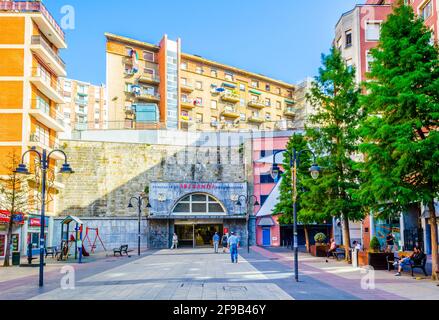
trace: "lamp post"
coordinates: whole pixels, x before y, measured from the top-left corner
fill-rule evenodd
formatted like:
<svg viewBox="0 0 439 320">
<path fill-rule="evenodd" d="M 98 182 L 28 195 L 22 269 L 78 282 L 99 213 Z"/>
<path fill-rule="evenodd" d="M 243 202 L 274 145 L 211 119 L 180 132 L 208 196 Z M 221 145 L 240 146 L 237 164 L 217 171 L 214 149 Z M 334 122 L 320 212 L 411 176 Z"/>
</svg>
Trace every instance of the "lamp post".
<svg viewBox="0 0 439 320">
<path fill-rule="evenodd" d="M 299 267 L 298 264 L 298 247 L 297 216 L 297 170 L 300 164 L 300 157 L 303 153 L 308 152 L 312 154 L 314 159 L 314 163 L 309 170 L 311 175 L 313 179 L 318 179 L 321 169 L 316 163 L 316 157 L 313 151 L 306 149 L 299 151 L 297 151 L 294 147 L 291 153 L 287 150 L 276 151 L 273 155 L 273 165 L 271 171 L 271 175 L 274 180 L 277 181 L 279 175 L 280 169 L 276 161 L 276 155 L 280 153 L 288 154 L 290 161 L 292 190 L 293 210 L 294 228 L 293 226 L 294 255 L 294 259 L 295 279 L 297 283 L 299 281 L 298 272 Z"/>
<path fill-rule="evenodd" d="M 46 195 L 46 188 L 47 172 L 49 168 L 50 164 L 50 156 L 55 152 L 63 153 L 65 161 L 59 173 L 65 174 L 69 174 L 74 173 L 67 160 L 67 156 L 65 152 L 61 150 L 57 149 L 50 151 L 52 152 L 47 153 L 46 149 L 43 149 L 41 153 L 34 148 L 33 148 L 23 153 L 21 162 L 15 171 L 15 173 L 29 175 L 30 173 L 27 167 L 24 163 L 24 158 L 26 154 L 33 153 L 37 155 L 39 162 L 41 166 L 42 174 L 42 185 L 41 198 L 42 202 L 41 207 L 40 239 L 39 245 L 40 249 L 39 276 L 39 286 L 42 287 L 44 286 L 44 261 L 45 239 L 44 235 L 45 231 L 45 217 Z"/>
<path fill-rule="evenodd" d="M 138 210 L 138 256 L 142 255 L 141 254 L 140 252 L 141 242 L 141 220 L 142 204 L 145 199 L 146 199 L 146 195 L 145 193 L 141 193 L 138 197 L 132 197 L 129 201 L 128 209 L 134 208 L 133 201 L 135 199 Z M 148 202 L 146 208 L 150 209 L 152 207 L 151 206 L 148 200 Z"/>
<path fill-rule="evenodd" d="M 250 209 L 251 200 L 254 199 L 253 206 L 255 207 L 260 205 L 256 196 L 254 195 L 248 196 L 244 195 L 240 195 L 236 204 L 237 206 L 241 207 L 242 205 L 241 199 L 243 198 L 246 205 L 247 215 L 247 228 L 248 226 L 247 235 L 247 245 L 248 253 L 250 253 L 250 214 L 249 207 Z"/>
</svg>

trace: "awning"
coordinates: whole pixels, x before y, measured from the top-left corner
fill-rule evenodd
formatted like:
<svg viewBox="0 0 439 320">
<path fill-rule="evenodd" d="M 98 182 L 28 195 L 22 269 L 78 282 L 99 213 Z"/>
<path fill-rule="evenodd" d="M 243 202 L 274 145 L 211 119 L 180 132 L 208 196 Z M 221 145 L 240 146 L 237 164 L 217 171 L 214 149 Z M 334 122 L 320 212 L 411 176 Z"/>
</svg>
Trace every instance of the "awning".
<svg viewBox="0 0 439 320">
<path fill-rule="evenodd" d="M 223 83 L 223 86 L 226 87 L 227 87 L 235 89 L 236 87 L 236 85 L 228 83 Z"/>
<path fill-rule="evenodd" d="M 286 102 L 290 104 L 294 104 L 297 102 L 293 101 L 295 100 L 285 99 L 285 103 Z"/>
<path fill-rule="evenodd" d="M 70 216 L 66 217 L 63 221 L 62 219 L 61 224 L 68 224 L 72 222 L 74 222 L 78 224 L 79 225 L 83 225 L 83 222 L 77 217 L 73 216 Z"/>
<path fill-rule="evenodd" d="M 241 219 L 247 219 L 247 215 L 220 215 L 216 216 L 208 215 L 209 216 L 201 215 L 150 215 L 147 220 L 220 220 Z"/>
<path fill-rule="evenodd" d="M 280 185 L 283 179 L 284 178 L 280 178 L 278 182 L 271 192 L 270 194 L 260 209 L 257 214 L 257 217 L 271 216 L 274 208 L 278 202 L 278 199 L 280 195 Z"/>
<path fill-rule="evenodd" d="M 256 90 L 251 89 L 250 91 L 249 89 L 249 92 L 257 95 L 261 95 L 262 93 Z"/>
<path fill-rule="evenodd" d="M 270 227 L 275 225 L 275 224 L 271 216 L 266 216 L 268 217 L 263 217 L 259 220 L 258 225 L 258 226 L 263 227 Z"/>
<path fill-rule="evenodd" d="M 9 224 L 11 215 L 10 211 L 4 210 L 0 210 L 0 224 Z M 24 216 L 26 216 L 22 213 L 15 213 L 13 217 L 13 223 L 21 225 L 25 224 L 24 223 Z"/>
<path fill-rule="evenodd" d="M 269 155 L 271 156 L 267 156 L 255 161 L 257 163 L 262 163 L 273 164 L 273 155 Z M 283 164 L 284 160 L 284 152 L 281 152 L 277 154 L 275 158 L 277 164 Z"/>
</svg>

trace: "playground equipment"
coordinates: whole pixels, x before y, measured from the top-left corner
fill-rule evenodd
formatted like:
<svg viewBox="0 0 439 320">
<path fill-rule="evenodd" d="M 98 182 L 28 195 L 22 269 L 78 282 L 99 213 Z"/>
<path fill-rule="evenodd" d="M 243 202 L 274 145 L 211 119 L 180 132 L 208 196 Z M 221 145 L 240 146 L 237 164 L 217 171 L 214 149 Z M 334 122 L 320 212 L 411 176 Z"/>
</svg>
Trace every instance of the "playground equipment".
<svg viewBox="0 0 439 320">
<path fill-rule="evenodd" d="M 105 246 L 99 234 L 99 228 L 94 228 L 86 227 L 86 234 L 84 238 L 84 242 L 85 241 L 87 240 L 90 246 L 90 249 L 91 253 L 94 253 L 97 247 L 96 244 L 98 239 L 101 244 L 105 252 L 107 251 Z M 92 243 L 89 236 L 90 231 L 95 232 L 94 239 Z"/>
<path fill-rule="evenodd" d="M 79 258 L 78 262 L 82 264 L 82 259 L 84 251 L 83 243 L 82 239 L 83 227 L 83 222 L 78 218 L 73 216 L 69 216 L 61 221 L 61 252 L 59 258 L 61 260 L 67 260 L 72 247 L 74 244 L 75 252 L 75 260 L 78 259 L 78 252 L 79 254 Z M 76 225 L 72 232 L 70 230 L 70 225 L 72 222 Z"/>
</svg>

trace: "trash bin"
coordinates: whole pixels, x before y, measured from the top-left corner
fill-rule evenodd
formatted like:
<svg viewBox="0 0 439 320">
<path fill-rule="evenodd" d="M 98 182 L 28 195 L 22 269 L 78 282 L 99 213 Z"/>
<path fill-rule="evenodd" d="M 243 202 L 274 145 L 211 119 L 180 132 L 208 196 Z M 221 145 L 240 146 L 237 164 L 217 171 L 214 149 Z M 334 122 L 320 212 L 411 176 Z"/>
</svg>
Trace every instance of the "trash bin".
<svg viewBox="0 0 439 320">
<path fill-rule="evenodd" d="M 12 255 L 12 265 L 15 266 L 19 266 L 20 264 L 21 256 L 20 252 L 13 252 Z"/>
<path fill-rule="evenodd" d="M 357 268 L 358 268 L 358 254 L 359 250 L 357 249 L 352 249 L 352 267 Z"/>
</svg>

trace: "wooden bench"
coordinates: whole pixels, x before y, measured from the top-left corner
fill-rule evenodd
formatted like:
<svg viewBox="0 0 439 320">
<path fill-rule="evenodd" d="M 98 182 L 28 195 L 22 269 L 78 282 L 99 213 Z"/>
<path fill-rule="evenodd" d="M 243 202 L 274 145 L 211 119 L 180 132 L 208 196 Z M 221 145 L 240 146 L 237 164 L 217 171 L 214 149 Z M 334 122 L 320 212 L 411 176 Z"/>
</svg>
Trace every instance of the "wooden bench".
<svg viewBox="0 0 439 320">
<path fill-rule="evenodd" d="M 122 245 L 118 248 L 114 248 L 113 251 L 115 257 L 117 252 L 122 257 L 125 252 L 125 255 L 129 256 L 129 252 L 131 252 L 134 250 L 128 250 L 128 245 Z"/>
<path fill-rule="evenodd" d="M 346 253 L 345 255 L 345 249 L 343 248 L 337 248 L 336 250 L 332 252 L 333 255 L 336 260 L 338 261 L 340 260 L 340 256 L 341 256 L 345 257 Z"/>
</svg>

